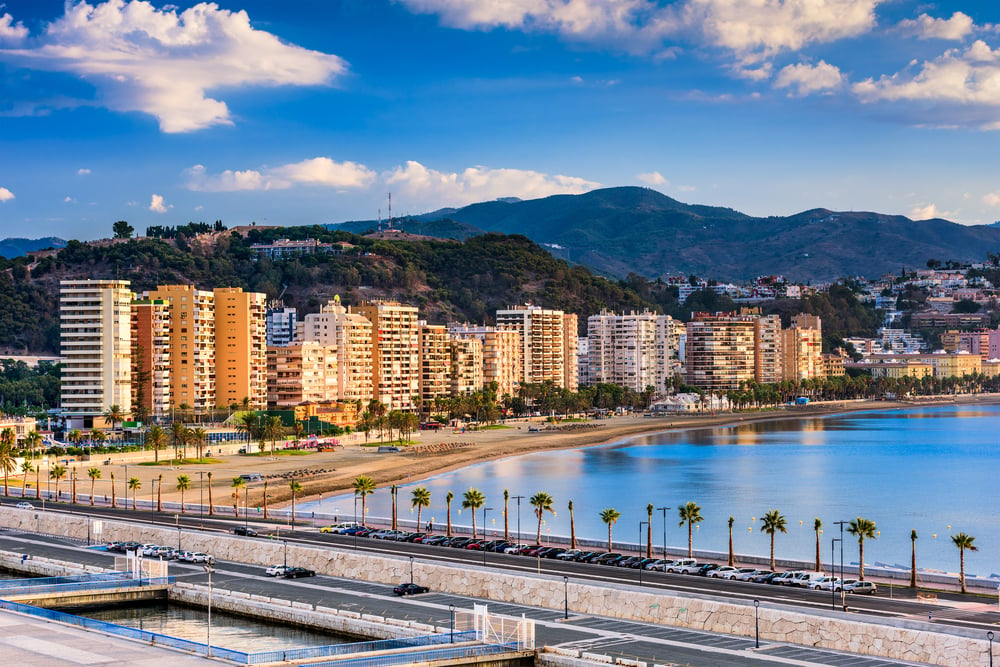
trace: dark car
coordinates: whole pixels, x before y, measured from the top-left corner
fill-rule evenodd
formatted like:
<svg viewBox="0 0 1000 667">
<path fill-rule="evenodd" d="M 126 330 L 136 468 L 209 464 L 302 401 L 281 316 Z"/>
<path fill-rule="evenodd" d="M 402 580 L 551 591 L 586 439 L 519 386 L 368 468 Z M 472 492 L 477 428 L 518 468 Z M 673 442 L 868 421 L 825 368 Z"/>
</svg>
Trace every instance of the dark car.
<svg viewBox="0 0 1000 667">
<path fill-rule="evenodd" d="M 567 549 L 559 547 L 554 547 L 545 553 L 543 557 L 551 559 L 555 559 L 567 551 Z"/>
<path fill-rule="evenodd" d="M 654 562 L 658 559 L 650 558 L 642 558 L 636 562 L 631 563 L 627 566 L 633 569 L 644 569 L 647 564 Z"/>
<path fill-rule="evenodd" d="M 709 572 L 719 568 L 720 566 L 714 563 L 707 563 L 702 565 L 700 569 L 695 574 L 702 576 L 707 576 Z"/>
<path fill-rule="evenodd" d="M 545 548 L 541 545 L 528 545 L 518 551 L 518 555 L 533 556 L 537 555 L 537 552 Z"/>
<path fill-rule="evenodd" d="M 481 539 L 474 539 L 468 543 L 463 547 L 468 550 L 473 550 L 482 551 L 487 543 L 487 542 Z"/>
<path fill-rule="evenodd" d="M 449 539 L 445 536 L 441 535 L 434 535 L 432 536 L 425 536 L 421 541 L 422 544 L 429 545 L 441 545 Z"/>
<path fill-rule="evenodd" d="M 630 567 L 634 564 L 642 560 L 642 558 L 637 556 L 629 556 L 624 558 L 614 561 L 614 565 L 618 567 Z"/>
<path fill-rule="evenodd" d="M 622 554 L 612 552 L 610 553 L 605 553 L 596 558 L 592 562 L 603 565 L 622 558 Z"/>
<path fill-rule="evenodd" d="M 771 572 L 770 574 L 764 575 L 759 575 L 753 578 L 753 583 L 764 583 L 769 584 L 773 583 L 774 579 L 782 575 L 784 573 L 776 572 Z"/>
<path fill-rule="evenodd" d="M 513 546 L 510 542 L 500 540 L 499 542 L 488 548 L 490 552 L 503 553 L 506 548 Z"/>
<path fill-rule="evenodd" d="M 406 583 L 395 586 L 393 589 L 393 593 L 398 596 L 412 595 L 430 592 L 427 586 L 421 586 L 413 583 Z"/>
<path fill-rule="evenodd" d="M 307 568 L 299 567 L 289 567 L 284 572 L 282 576 L 289 579 L 311 577 L 316 576 L 316 572 Z"/>
<path fill-rule="evenodd" d="M 600 552 L 594 552 L 582 552 L 576 555 L 573 560 L 576 562 L 589 562 L 600 555 Z"/>
<path fill-rule="evenodd" d="M 233 533 L 236 535 L 253 537 L 258 536 L 258 532 L 252 528 L 242 526 L 238 526 L 233 529 Z"/>
<path fill-rule="evenodd" d="M 422 541 L 427 535 L 426 533 L 418 532 L 413 532 L 415 533 L 410 533 L 405 537 L 403 541 L 414 543 L 421 543 Z"/>
<path fill-rule="evenodd" d="M 454 548 L 464 548 L 466 547 L 475 540 L 472 538 L 458 538 L 451 541 L 447 546 Z"/>
</svg>

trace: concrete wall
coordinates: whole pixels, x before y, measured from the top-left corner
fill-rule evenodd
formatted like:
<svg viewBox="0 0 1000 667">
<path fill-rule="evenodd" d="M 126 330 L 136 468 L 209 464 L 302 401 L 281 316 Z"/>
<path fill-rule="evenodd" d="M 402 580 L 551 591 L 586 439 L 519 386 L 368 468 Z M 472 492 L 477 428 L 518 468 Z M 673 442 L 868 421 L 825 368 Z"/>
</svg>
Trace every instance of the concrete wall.
<svg viewBox="0 0 1000 667">
<path fill-rule="evenodd" d="M 499 601 L 562 609 L 566 593 L 572 613 L 598 615 L 750 637 L 754 631 L 754 607 L 748 602 L 725 602 L 709 596 L 648 591 L 631 586 L 570 581 L 564 590 L 563 581 L 550 577 L 474 567 L 455 567 L 417 559 L 413 563 L 414 579 L 433 590 Z M 818 610 L 806 613 L 799 608 L 767 603 L 758 609 L 761 639 L 854 652 L 893 659 L 944 665 L 987 665 L 988 643 L 983 633 L 960 628 L 947 628 L 915 620 L 862 618 L 854 614 Z M 350 550 L 288 544 L 288 562 L 334 576 L 388 584 L 409 580 L 409 558 L 374 555 Z M 211 553 L 217 558 L 264 566 L 284 561 L 281 541 L 181 530 L 181 548 Z M 0 507 L 0 525 L 41 532 L 83 538 L 87 535 L 87 517 Z M 178 534 L 175 529 L 104 520 L 103 540 L 127 540 L 176 545 Z"/>
</svg>

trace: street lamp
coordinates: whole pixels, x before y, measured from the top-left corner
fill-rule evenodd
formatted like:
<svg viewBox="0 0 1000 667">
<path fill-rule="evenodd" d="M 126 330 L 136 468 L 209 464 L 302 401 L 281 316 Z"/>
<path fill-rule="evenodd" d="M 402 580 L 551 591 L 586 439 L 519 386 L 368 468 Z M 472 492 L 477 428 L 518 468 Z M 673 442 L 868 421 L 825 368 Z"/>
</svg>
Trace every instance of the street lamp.
<svg viewBox="0 0 1000 667">
<path fill-rule="evenodd" d="M 410 584 L 413 585 L 414 581 L 414 572 L 413 568 L 414 564 L 414 556 L 409 556 L 410 574 Z"/>
<path fill-rule="evenodd" d="M 841 592 L 842 604 L 846 603 L 846 591 L 843 584 L 844 580 L 844 575 L 843 552 L 844 544 L 843 540 L 844 534 L 844 525 L 851 523 L 848 521 L 838 521 L 833 524 L 835 525 L 839 525 L 840 529 L 840 564 Z M 859 565 L 863 570 L 863 562 Z"/>
<path fill-rule="evenodd" d="M 517 538 L 516 542 L 520 543 L 521 536 L 520 515 L 520 501 L 526 496 L 510 496 L 517 501 Z"/>
<path fill-rule="evenodd" d="M 455 608 L 454 604 L 449 604 L 450 620 L 450 643 L 454 643 L 454 635 L 455 613 Z"/>
<path fill-rule="evenodd" d="M 179 514 L 175 514 L 175 524 L 177 531 L 177 542 L 178 544 L 177 549 L 178 553 L 181 549 L 181 530 L 179 524 Z"/>
<path fill-rule="evenodd" d="M 199 515 L 200 520 L 203 520 L 204 516 L 204 471 L 199 471 L 200 480 L 199 481 L 199 490 L 200 494 L 199 499 L 199 506 L 200 510 Z"/>
<path fill-rule="evenodd" d="M 665 506 L 656 508 L 657 511 L 661 511 L 663 516 L 663 559 L 666 560 L 667 558 L 666 529 L 667 525 L 666 518 L 666 514 L 667 510 L 673 509 L 670 507 Z"/>
<path fill-rule="evenodd" d="M 211 564 L 205 564 L 204 567 L 208 577 L 208 586 L 209 590 L 208 601 L 207 636 L 206 640 L 207 650 L 207 657 L 211 657 L 211 652 L 212 648 L 211 643 L 211 619 L 212 597 L 212 581 L 211 577 L 213 570 Z"/>
<path fill-rule="evenodd" d="M 484 507 L 483 510 L 484 513 L 483 522 L 484 540 L 487 537 L 486 519 L 487 515 L 487 511 L 492 510 L 492 507 Z M 484 569 L 487 565 L 486 559 L 487 553 L 486 542 L 484 541 L 483 548 L 483 563 Z"/>
<path fill-rule="evenodd" d="M 150 509 L 151 515 L 151 519 L 150 517 L 151 524 L 155 523 L 155 493 L 156 485 L 160 480 L 153 477 L 151 485 L 151 505 Z"/>
<path fill-rule="evenodd" d="M 248 506 L 248 493 L 249 489 L 247 485 L 244 488 L 245 491 L 244 496 L 244 509 L 245 525 L 245 529 L 248 533 L 248 519 L 249 515 Z"/>
<path fill-rule="evenodd" d="M 834 561 L 834 547 L 837 542 L 842 542 L 841 538 L 831 538 L 831 551 L 830 555 L 831 559 L 831 570 L 834 575 L 836 575 L 836 565 Z M 835 596 L 837 580 L 836 576 L 833 576 L 834 581 L 831 582 L 831 608 L 836 609 L 836 596 Z M 843 580 L 841 576 L 839 581 L 842 589 L 843 587 Z"/>
<path fill-rule="evenodd" d="M 568 621 L 568 576 L 563 575 L 564 585 L 564 619 Z"/>
<path fill-rule="evenodd" d="M 643 526 L 648 526 L 651 524 L 647 521 L 639 521 L 639 550 L 640 566 L 638 567 L 639 577 L 639 586 L 642 586 L 642 574 L 643 566 L 641 561 L 642 557 L 643 535 Z"/>
<path fill-rule="evenodd" d="M 759 642 L 759 600 L 755 599 L 753 601 L 755 612 L 755 648 L 760 649 Z"/>
<path fill-rule="evenodd" d="M 993 659 L 992 646 L 992 642 L 994 638 L 994 634 L 993 631 L 987 631 L 987 638 L 989 642 L 989 667 L 993 667 Z"/>
<path fill-rule="evenodd" d="M 283 542 L 283 549 L 284 555 L 283 564 L 286 568 L 287 566 L 287 540 L 282 540 Z"/>
</svg>

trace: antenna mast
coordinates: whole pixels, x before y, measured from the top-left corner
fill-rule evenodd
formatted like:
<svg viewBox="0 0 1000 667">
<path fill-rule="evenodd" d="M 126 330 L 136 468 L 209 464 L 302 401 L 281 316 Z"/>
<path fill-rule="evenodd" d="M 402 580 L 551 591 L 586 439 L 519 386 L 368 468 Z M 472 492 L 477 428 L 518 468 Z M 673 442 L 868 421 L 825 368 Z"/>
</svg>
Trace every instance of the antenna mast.
<svg viewBox="0 0 1000 667">
<path fill-rule="evenodd" d="M 391 191 L 388 195 L 388 228 L 391 232 L 392 228 L 392 224 L 391 203 Z"/>
<path fill-rule="evenodd" d="M 381 210 L 379 207 L 378 212 L 378 233 L 381 234 L 382 230 Z"/>
</svg>

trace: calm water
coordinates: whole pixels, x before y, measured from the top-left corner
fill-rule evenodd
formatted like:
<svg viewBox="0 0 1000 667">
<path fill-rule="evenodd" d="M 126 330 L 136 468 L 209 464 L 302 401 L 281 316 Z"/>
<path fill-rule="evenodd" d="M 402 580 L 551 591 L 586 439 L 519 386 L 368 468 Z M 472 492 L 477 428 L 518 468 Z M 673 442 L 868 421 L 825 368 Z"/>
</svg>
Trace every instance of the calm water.
<svg viewBox="0 0 1000 667">
<path fill-rule="evenodd" d="M 554 496 L 557 516 L 546 514 L 541 535 L 569 535 L 568 500 L 573 499 L 577 535 L 607 540 L 607 527 L 599 520 L 600 509 L 613 506 L 623 514 L 614 527 L 615 541 L 637 543 L 647 503 L 674 508 L 690 500 L 700 504 L 704 520 L 695 531 L 694 547 L 724 552 L 728 549 L 728 516 L 733 515 L 736 553 L 768 555 L 769 537 L 758 531 L 758 516 L 777 508 L 788 519 L 788 533 L 776 535 L 776 555 L 811 560 L 815 553 L 814 516 L 825 522 L 821 543 L 824 562 L 829 562 L 830 539 L 840 534 L 833 522 L 862 516 L 876 521 L 880 535 L 865 544 L 866 563 L 909 564 L 911 528 L 918 531 L 918 567 L 957 571 L 959 557 L 948 536 L 961 530 L 974 536 L 980 551 L 966 554 L 967 572 L 983 576 L 1000 571 L 1000 515 L 997 510 L 1000 458 L 1000 406 L 944 406 L 932 408 L 868 412 L 826 418 L 796 419 L 658 434 L 582 450 L 540 453 L 472 466 L 422 482 L 432 493 L 432 504 L 422 515 L 444 529 L 446 492 L 454 491 L 453 523 L 471 525 L 470 513 L 459 511 L 463 491 L 475 486 L 487 496 L 489 533 L 503 532 L 503 489 L 525 497 L 520 510 L 521 531 L 533 537 L 538 525 L 526 498 L 542 490 Z M 306 509 L 339 514 L 343 520 L 352 517 L 355 499 L 351 495 L 308 503 Z M 679 527 L 675 508 L 667 513 L 667 544 L 686 547 L 686 528 Z M 382 489 L 367 500 L 371 518 L 391 515 L 390 494 Z M 661 546 L 664 524 L 660 511 L 653 516 L 653 543 Z M 846 534 L 844 561 L 857 562 L 857 542 Z M 411 484 L 400 487 L 400 514 L 408 515 Z M 517 530 L 517 504 L 510 501 L 510 530 Z M 482 510 L 477 512 L 477 525 L 482 526 Z"/>
<path fill-rule="evenodd" d="M 260 622 L 253 619 L 227 615 L 217 612 L 213 607 L 211 633 L 212 645 L 236 650 L 253 652 L 310 646 L 319 646 L 345 643 L 349 640 L 331 634 L 288 626 Z M 206 639 L 207 611 L 179 605 L 150 605 L 129 608 L 121 607 L 75 611 L 71 613 L 104 621 L 204 643 Z"/>
</svg>

